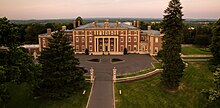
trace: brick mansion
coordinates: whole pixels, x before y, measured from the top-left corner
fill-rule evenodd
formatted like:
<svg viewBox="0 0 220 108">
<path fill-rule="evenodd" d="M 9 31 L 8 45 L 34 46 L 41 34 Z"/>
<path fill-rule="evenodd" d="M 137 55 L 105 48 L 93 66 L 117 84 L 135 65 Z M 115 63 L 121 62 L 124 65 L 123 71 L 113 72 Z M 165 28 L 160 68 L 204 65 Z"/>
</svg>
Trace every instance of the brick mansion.
<svg viewBox="0 0 220 108">
<path fill-rule="evenodd" d="M 67 37 L 71 40 L 72 44 L 71 44 L 75 50 L 75 54 L 80 54 L 85 53 L 85 50 L 88 49 L 90 55 L 122 55 L 125 49 L 126 49 L 128 53 L 147 54 L 155 55 L 161 49 L 162 43 L 162 38 L 163 34 L 156 30 L 152 30 L 150 25 L 147 28 L 147 30 L 141 30 L 139 25 L 139 21 L 130 22 L 110 22 L 107 18 L 107 20 L 100 22 L 96 21 L 85 25 L 80 25 L 80 21 L 76 22 L 75 20 L 74 23 L 74 29 L 72 30 L 66 30 L 66 26 L 62 26 L 62 29 Z M 39 53 L 43 50 L 43 48 L 48 48 L 48 41 L 53 33 L 51 29 L 47 29 L 47 33 L 38 35 L 39 45 L 35 46 L 35 50 L 34 48 L 29 48 L 32 46 L 28 46 L 25 48 L 29 49 L 30 54 L 33 50 Z M 78 27 L 75 26 L 78 24 Z"/>
</svg>

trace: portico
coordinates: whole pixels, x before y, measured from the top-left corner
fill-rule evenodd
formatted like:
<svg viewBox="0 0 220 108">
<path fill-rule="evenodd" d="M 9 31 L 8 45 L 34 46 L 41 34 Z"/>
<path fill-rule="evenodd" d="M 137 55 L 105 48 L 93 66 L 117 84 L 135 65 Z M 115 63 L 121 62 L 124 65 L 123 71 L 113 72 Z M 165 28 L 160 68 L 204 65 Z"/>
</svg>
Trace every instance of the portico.
<svg viewBox="0 0 220 108">
<path fill-rule="evenodd" d="M 114 53 L 118 52 L 119 48 L 118 45 L 119 43 L 118 38 L 119 40 L 118 36 L 94 36 L 94 43 L 95 41 L 94 46 L 95 50 L 93 51 L 99 53 L 99 52 L 104 53 L 102 52 L 106 53 L 106 52 L 110 53 Z"/>
</svg>

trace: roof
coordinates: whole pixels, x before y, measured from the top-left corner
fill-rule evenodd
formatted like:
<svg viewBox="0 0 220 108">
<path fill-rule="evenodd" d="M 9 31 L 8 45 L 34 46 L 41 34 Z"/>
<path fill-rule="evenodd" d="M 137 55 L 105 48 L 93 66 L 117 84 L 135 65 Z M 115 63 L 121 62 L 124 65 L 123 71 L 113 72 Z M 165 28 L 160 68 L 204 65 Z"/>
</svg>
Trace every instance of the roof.
<svg viewBox="0 0 220 108">
<path fill-rule="evenodd" d="M 83 25 L 79 27 L 75 28 L 75 30 L 90 29 L 103 29 L 104 28 L 104 24 L 106 23 L 103 22 L 101 23 L 96 23 L 96 27 L 94 27 L 94 23 L 89 23 L 85 25 Z M 118 23 L 118 26 L 117 29 L 139 29 L 135 27 L 134 26 L 123 23 Z M 109 29 L 116 28 L 117 24 L 117 23 L 109 22 L 108 25 L 108 29 L 111 28 Z"/>
<path fill-rule="evenodd" d="M 160 31 L 156 30 L 141 30 L 141 33 L 145 33 L 155 35 L 160 35 Z"/>
</svg>

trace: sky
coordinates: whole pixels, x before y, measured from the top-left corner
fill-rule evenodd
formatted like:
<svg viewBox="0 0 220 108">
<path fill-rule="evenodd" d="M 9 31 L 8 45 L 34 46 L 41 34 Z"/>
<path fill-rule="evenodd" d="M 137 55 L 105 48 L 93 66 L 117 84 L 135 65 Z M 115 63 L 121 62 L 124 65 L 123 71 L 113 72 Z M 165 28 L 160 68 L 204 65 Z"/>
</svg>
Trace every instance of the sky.
<svg viewBox="0 0 220 108">
<path fill-rule="evenodd" d="M 96 17 L 107 18 L 121 17 L 126 18 L 162 18 L 164 14 L 163 12 L 167 7 L 170 0 L 0 0 L 0 18 L 5 16 L 10 19 L 52 19 L 75 18 L 78 16 L 85 18 L 98 18 Z M 181 0 L 183 8 L 184 18 L 200 18 L 215 19 L 220 18 L 220 0 Z"/>
</svg>

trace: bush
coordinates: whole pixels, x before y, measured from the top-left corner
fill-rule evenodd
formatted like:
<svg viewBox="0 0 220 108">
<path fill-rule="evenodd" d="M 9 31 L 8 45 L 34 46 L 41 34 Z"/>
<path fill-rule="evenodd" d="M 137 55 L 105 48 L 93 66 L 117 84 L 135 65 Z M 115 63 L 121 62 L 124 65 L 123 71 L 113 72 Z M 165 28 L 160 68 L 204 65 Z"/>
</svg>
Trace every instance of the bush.
<svg viewBox="0 0 220 108">
<path fill-rule="evenodd" d="M 88 55 L 89 55 L 89 51 L 86 47 L 85 54 Z"/>
<path fill-rule="evenodd" d="M 125 47 L 123 52 L 125 56 L 127 53 L 127 48 L 126 49 Z"/>
</svg>

